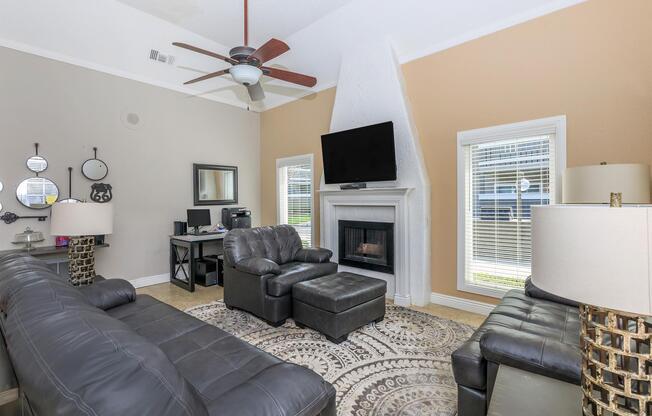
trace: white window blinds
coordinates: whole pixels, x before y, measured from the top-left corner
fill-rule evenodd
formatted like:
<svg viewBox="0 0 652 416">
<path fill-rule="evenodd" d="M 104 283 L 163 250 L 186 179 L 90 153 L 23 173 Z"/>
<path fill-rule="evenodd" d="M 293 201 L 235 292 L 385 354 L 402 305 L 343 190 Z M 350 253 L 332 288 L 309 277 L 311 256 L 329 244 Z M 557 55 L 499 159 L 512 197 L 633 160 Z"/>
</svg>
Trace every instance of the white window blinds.
<svg viewBox="0 0 652 416">
<path fill-rule="evenodd" d="M 555 133 L 505 139 L 485 140 L 463 145 L 464 159 L 464 278 L 468 284 L 496 289 L 521 288 L 531 271 L 531 207 L 535 205 L 546 205 L 554 202 L 555 188 Z"/>
<path fill-rule="evenodd" d="M 309 155 L 294 158 L 280 159 L 277 161 L 278 173 L 278 195 L 279 223 L 292 225 L 298 231 L 304 246 L 312 246 L 312 210 L 313 190 L 312 180 L 313 174 L 312 161 L 312 157 Z"/>
</svg>

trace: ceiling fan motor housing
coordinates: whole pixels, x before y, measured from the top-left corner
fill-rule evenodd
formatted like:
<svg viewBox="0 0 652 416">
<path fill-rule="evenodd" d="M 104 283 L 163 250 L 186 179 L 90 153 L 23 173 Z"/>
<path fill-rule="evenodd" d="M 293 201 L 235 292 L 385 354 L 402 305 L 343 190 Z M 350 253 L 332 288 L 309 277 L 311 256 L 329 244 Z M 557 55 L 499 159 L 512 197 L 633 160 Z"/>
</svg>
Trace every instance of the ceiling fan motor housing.
<svg viewBox="0 0 652 416">
<path fill-rule="evenodd" d="M 255 49 L 251 47 L 247 46 L 238 46 L 231 49 L 229 53 L 230 57 L 240 62 L 246 62 L 248 57 L 254 53 Z"/>
</svg>

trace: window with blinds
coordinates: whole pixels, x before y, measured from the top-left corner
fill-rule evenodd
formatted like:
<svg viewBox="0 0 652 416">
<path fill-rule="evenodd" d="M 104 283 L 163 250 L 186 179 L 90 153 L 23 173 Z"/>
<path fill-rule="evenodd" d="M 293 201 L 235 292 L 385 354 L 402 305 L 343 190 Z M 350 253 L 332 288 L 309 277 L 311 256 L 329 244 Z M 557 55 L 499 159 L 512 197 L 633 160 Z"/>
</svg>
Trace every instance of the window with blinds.
<svg viewBox="0 0 652 416">
<path fill-rule="evenodd" d="M 312 226 L 313 218 L 312 214 L 313 198 L 313 170 L 312 155 L 301 156 L 277 160 L 278 199 L 279 223 L 292 225 L 296 229 L 300 236 L 304 246 L 312 246 Z"/>
<path fill-rule="evenodd" d="M 463 164 L 463 218 L 463 265 L 463 279 L 466 286 L 484 287 L 497 292 L 514 288 L 523 288 L 525 279 L 531 274 L 531 214 L 532 206 L 555 203 L 557 170 L 556 157 L 556 129 L 536 129 L 528 134 L 508 134 L 506 138 L 480 138 L 463 141 L 460 148 Z"/>
</svg>

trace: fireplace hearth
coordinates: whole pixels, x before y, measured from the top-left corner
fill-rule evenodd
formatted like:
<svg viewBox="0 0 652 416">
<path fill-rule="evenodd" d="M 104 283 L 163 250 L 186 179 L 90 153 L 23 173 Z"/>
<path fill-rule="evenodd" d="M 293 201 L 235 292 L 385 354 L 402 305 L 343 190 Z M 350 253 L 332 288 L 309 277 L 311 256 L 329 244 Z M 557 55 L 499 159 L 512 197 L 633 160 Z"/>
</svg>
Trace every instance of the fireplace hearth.
<svg viewBox="0 0 652 416">
<path fill-rule="evenodd" d="M 338 225 L 339 255 L 339 264 L 354 267 L 393 274 L 394 270 L 394 223 L 339 220 Z"/>
</svg>

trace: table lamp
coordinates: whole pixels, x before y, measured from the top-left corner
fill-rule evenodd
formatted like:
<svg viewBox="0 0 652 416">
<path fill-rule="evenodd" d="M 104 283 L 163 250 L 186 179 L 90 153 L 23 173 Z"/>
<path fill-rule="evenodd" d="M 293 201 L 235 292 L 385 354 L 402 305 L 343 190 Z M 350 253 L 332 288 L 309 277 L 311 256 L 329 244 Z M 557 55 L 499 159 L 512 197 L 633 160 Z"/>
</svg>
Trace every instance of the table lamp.
<svg viewBox="0 0 652 416">
<path fill-rule="evenodd" d="M 543 290 L 580 302 L 581 327 L 583 415 L 652 415 L 652 207 L 646 206 L 614 208 L 599 206 L 552 205 L 532 208 L 532 282 Z"/>
<path fill-rule="evenodd" d="M 113 233 L 113 208 L 111 204 L 87 203 L 57 203 L 52 205 L 50 234 L 54 236 L 70 236 L 70 241 L 68 246 L 69 268 L 69 281 L 76 286 L 92 284 L 95 276 L 95 259 L 94 255 L 95 235 L 104 235 Z"/>
</svg>

